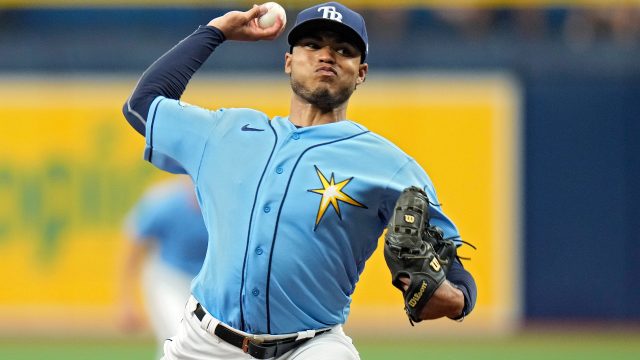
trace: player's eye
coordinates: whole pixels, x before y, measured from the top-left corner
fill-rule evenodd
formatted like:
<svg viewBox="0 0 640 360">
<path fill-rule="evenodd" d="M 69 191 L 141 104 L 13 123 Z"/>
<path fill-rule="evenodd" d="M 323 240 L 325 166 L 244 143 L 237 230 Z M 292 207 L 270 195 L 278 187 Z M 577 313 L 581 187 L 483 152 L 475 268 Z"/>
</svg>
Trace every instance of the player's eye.
<svg viewBox="0 0 640 360">
<path fill-rule="evenodd" d="M 334 51 L 339 54 L 345 57 L 350 57 L 348 58 L 354 57 L 358 55 L 358 51 L 354 48 L 352 46 L 344 45 L 339 45 L 337 46 L 336 46 Z"/>
<path fill-rule="evenodd" d="M 336 52 L 342 55 L 349 57 L 353 55 L 353 53 L 351 50 L 351 49 L 344 47 L 338 47 L 336 50 Z"/>
<path fill-rule="evenodd" d="M 312 41 L 306 41 L 301 44 L 306 48 L 314 50 L 319 49 L 320 47 L 316 42 Z"/>
</svg>

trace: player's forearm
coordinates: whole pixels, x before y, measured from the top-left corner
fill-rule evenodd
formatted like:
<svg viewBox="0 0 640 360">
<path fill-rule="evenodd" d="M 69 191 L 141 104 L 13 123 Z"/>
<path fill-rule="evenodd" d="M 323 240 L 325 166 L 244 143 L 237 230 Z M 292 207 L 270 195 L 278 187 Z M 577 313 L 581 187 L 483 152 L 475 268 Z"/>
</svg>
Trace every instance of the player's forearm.
<svg viewBox="0 0 640 360">
<path fill-rule="evenodd" d="M 175 99 L 180 99 L 189 81 L 193 75 L 208 58 L 215 49 L 219 45 L 225 40 L 223 33 L 217 28 L 209 26 L 201 26 L 192 34 L 180 42 L 156 61 L 144 72 L 132 94 L 123 106 L 123 114 L 131 126 L 141 134 L 145 136 L 145 127 L 150 106 L 154 99 L 159 96 Z"/>
<path fill-rule="evenodd" d="M 146 246 L 142 243 L 138 243 L 131 241 L 129 241 L 124 245 L 125 247 L 123 254 L 123 265 L 120 272 L 120 298 L 123 306 L 133 306 L 134 300 L 134 295 L 136 292 L 138 280 L 140 279 L 141 267 L 146 255 Z"/>
<path fill-rule="evenodd" d="M 465 301 L 463 293 L 449 281 L 445 281 L 439 287 L 423 309 L 419 316 L 423 320 L 427 320 L 438 319 L 443 317 L 456 318 L 463 310 Z"/>
</svg>

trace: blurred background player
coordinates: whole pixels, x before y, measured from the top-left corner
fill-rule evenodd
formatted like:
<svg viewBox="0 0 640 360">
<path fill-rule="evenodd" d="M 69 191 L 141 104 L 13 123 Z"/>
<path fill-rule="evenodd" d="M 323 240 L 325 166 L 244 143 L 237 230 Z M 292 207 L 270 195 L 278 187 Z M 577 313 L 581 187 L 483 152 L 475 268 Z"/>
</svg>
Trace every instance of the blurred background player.
<svg viewBox="0 0 640 360">
<path fill-rule="evenodd" d="M 158 342 L 159 351 L 164 340 L 174 334 L 181 319 L 185 303 L 189 296 L 191 281 L 201 268 L 207 250 L 207 232 L 193 187 L 188 177 L 180 177 L 155 185 L 148 190 L 130 212 L 125 223 L 126 240 L 121 278 L 121 294 L 120 325 L 124 331 L 135 331 L 144 328 L 144 317 L 148 318 Z M 145 317 L 136 305 L 137 283 L 141 280 L 145 307 L 147 312 Z"/>
</svg>

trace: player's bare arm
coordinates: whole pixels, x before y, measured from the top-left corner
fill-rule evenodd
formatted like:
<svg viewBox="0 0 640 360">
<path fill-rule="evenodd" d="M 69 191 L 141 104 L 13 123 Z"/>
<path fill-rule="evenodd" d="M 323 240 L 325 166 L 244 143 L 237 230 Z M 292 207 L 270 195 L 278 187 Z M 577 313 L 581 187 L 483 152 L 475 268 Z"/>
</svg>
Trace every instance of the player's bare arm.
<svg viewBox="0 0 640 360">
<path fill-rule="evenodd" d="M 135 298 L 137 282 L 141 276 L 142 266 L 149 251 L 149 246 L 148 242 L 136 242 L 130 239 L 125 246 L 124 255 L 124 265 L 120 275 L 120 303 L 118 325 L 126 332 L 138 330 L 144 327 L 144 321 L 136 306 Z M 128 238 L 134 236 L 127 234 Z"/>
</svg>

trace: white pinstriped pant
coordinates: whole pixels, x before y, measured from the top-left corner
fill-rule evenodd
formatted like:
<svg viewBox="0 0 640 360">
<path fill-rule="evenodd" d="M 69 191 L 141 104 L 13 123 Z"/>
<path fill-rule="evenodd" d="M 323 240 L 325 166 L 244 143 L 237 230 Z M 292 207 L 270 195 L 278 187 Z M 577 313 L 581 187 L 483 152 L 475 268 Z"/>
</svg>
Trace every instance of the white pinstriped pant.
<svg viewBox="0 0 640 360">
<path fill-rule="evenodd" d="M 190 284 L 193 277 L 167 264 L 162 260 L 157 252 L 149 256 L 148 260 L 144 266 L 143 271 L 142 281 L 145 305 L 153 331 L 157 339 L 158 354 L 162 355 L 162 347 L 165 340 L 175 334 L 180 324 L 183 314 L 185 300 L 190 296 Z"/>
</svg>

